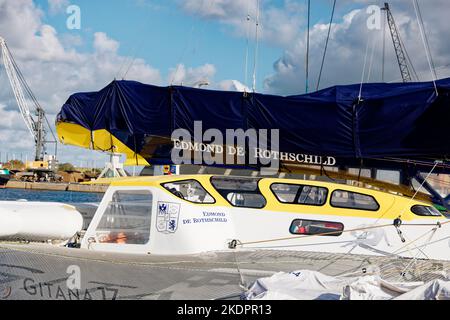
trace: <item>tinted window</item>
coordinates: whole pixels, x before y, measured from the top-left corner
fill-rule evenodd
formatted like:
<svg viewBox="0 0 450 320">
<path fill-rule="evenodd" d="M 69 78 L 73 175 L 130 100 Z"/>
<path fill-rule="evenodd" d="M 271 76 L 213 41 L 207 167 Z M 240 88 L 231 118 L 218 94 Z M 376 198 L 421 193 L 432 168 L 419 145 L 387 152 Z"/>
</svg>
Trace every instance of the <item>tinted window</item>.
<svg viewBox="0 0 450 320">
<path fill-rule="evenodd" d="M 140 190 L 126 191 L 117 191 L 113 194 L 112 198 L 107 207 L 96 230 L 96 234 L 99 242 L 104 243 L 133 244 L 145 244 L 149 241 L 150 231 L 150 224 L 152 205 L 152 195 L 150 191 Z"/>
<path fill-rule="evenodd" d="M 214 187 L 228 202 L 234 206 L 238 207 L 259 208 L 263 208 L 266 204 L 266 200 L 259 190 L 258 185 L 258 179 L 241 178 L 225 177 L 212 177 L 211 182 Z"/>
<path fill-rule="evenodd" d="M 327 197 L 328 189 L 321 187 L 304 185 L 288 184 L 271 184 L 271 189 L 274 194 L 279 201 L 283 203 L 299 204 L 310 205 L 316 205 L 320 206 L 325 204 Z"/>
<path fill-rule="evenodd" d="M 331 205 L 335 207 L 343 208 L 358 209 L 363 210 L 376 211 L 379 209 L 379 205 L 373 196 L 352 192 L 341 190 L 336 190 L 332 193 L 331 200 Z"/>
<path fill-rule="evenodd" d="M 411 210 L 412 212 L 417 215 L 422 216 L 441 216 L 440 212 L 435 208 L 431 206 L 415 205 L 411 208 Z"/>
<path fill-rule="evenodd" d="M 292 223 L 290 227 L 290 233 L 294 234 L 305 235 L 312 235 L 333 236 L 337 236 L 341 235 L 344 228 L 344 224 L 337 222 L 317 221 L 313 220 L 295 219 Z"/>
<path fill-rule="evenodd" d="M 214 203 L 215 201 L 213 197 L 208 193 L 198 181 L 194 180 L 186 180 L 182 181 L 179 181 L 162 184 L 162 186 L 176 196 L 180 198 L 191 202 L 198 203 Z"/>
</svg>

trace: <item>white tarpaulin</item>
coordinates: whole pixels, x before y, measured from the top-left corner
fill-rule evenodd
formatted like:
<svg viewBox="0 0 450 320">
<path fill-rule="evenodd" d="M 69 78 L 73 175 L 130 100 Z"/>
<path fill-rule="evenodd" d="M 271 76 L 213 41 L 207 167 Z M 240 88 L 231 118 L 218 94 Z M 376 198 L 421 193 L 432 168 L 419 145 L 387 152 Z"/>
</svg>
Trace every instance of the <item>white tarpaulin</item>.
<svg viewBox="0 0 450 320">
<path fill-rule="evenodd" d="M 333 277 L 325 275 L 319 272 L 307 270 L 300 270 L 289 273 L 279 272 L 270 277 L 261 278 L 256 281 L 246 293 L 246 299 L 283 300 L 355 300 L 382 300 L 391 299 L 426 300 L 443 299 L 450 300 L 450 281 L 434 280 L 426 283 L 418 282 L 411 282 L 393 283 L 383 280 L 379 276 L 371 275 L 350 278 L 348 277 Z"/>
</svg>

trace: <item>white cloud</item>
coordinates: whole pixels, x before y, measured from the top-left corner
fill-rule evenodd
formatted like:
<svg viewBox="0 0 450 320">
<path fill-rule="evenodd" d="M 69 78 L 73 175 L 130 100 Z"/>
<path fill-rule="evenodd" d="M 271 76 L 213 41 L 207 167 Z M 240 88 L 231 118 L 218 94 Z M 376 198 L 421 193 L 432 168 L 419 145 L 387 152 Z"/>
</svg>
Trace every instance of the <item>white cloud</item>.
<svg viewBox="0 0 450 320">
<path fill-rule="evenodd" d="M 324 87 L 339 84 L 360 83 L 362 75 L 367 44 L 369 40 L 369 49 L 367 59 L 365 81 L 381 82 L 382 30 L 368 30 L 366 23 L 368 17 L 365 6 L 361 5 L 360 9 L 356 9 L 349 12 L 341 19 L 337 18 L 333 25 L 320 87 Z M 266 77 L 264 83 L 265 92 L 280 94 L 296 94 L 304 92 L 305 84 L 305 65 L 306 45 L 304 36 L 300 36 L 291 46 L 287 46 L 282 56 L 274 64 L 274 73 Z M 447 25 L 447 10 L 441 9 L 449 6 L 448 2 L 443 0 L 435 0 L 432 5 L 428 2 L 421 7 L 433 57 L 437 67 L 447 65 L 447 68 L 438 68 L 438 77 L 444 77 L 449 76 L 448 59 L 450 55 L 450 45 L 445 41 L 450 35 L 450 30 Z M 422 42 L 416 17 L 411 2 L 400 1 L 391 6 L 398 29 L 421 81 L 431 80 L 431 76 Z M 310 91 L 315 89 L 328 28 L 328 24 L 316 24 L 311 28 L 310 59 Z M 385 82 L 402 81 L 388 28 L 386 34 L 386 49 Z M 362 1 L 368 5 L 374 3 L 367 1 Z M 367 77 L 370 69 L 370 80 Z M 374 49 L 372 60 L 372 45 Z"/>
<path fill-rule="evenodd" d="M 54 15 L 55 14 L 63 12 L 70 4 L 71 3 L 67 0 L 48 0 L 49 10 L 50 14 Z"/>
<path fill-rule="evenodd" d="M 119 43 L 118 42 L 114 40 L 109 38 L 104 32 L 96 32 L 94 35 L 94 46 L 95 50 L 99 53 L 111 53 L 115 54 L 117 51 L 119 47 Z"/>
<path fill-rule="evenodd" d="M 179 2 L 182 9 L 190 14 L 214 21 L 218 21 L 228 26 L 231 26 L 235 34 L 246 37 L 247 33 L 253 38 L 255 34 L 255 26 L 257 15 L 257 1 L 245 0 L 216 0 L 212 1 L 204 0 L 180 0 Z M 281 6 L 270 1 L 260 1 L 259 34 L 260 39 L 277 45 L 286 46 L 301 34 L 301 26 L 305 19 L 305 9 L 302 2 L 291 0 L 284 0 Z M 247 22 L 247 13 L 250 17 L 250 22 Z"/>
<path fill-rule="evenodd" d="M 168 83 L 175 85 L 194 86 L 198 86 L 201 84 L 211 84 L 213 78 L 216 72 L 214 65 L 210 64 L 206 64 L 196 68 L 186 68 L 184 64 L 180 64 L 175 68 L 171 69 L 168 78 Z"/>
<path fill-rule="evenodd" d="M 246 86 L 237 80 L 222 80 L 224 81 L 220 81 L 217 85 L 217 87 L 219 90 L 228 91 L 249 92 L 251 92 L 251 90 Z"/>
<path fill-rule="evenodd" d="M 381 81 L 381 70 L 382 42 L 381 31 L 368 31 L 366 24 L 367 18 L 366 7 L 375 4 L 383 6 L 384 1 L 363 0 L 344 0 L 338 3 L 320 87 L 339 84 L 358 83 L 361 78 L 367 42 L 367 38 L 374 41 L 373 61 L 369 50 L 368 65 L 371 63 L 370 81 Z M 282 56 L 273 63 L 274 73 L 266 76 L 264 82 L 264 92 L 279 94 L 298 94 L 305 91 L 306 12 L 304 2 L 286 0 L 281 3 L 270 0 L 261 0 L 261 41 L 271 46 L 277 45 L 284 49 Z M 251 28 L 251 42 L 254 35 L 254 21 L 257 1 L 237 0 L 233 1 L 219 0 L 211 1 L 179 0 L 181 8 L 190 14 L 210 21 L 219 22 L 231 28 L 237 36 L 246 37 L 247 24 L 246 18 L 248 7 L 252 17 Z M 420 5 L 435 64 L 438 68 L 438 77 L 450 76 L 449 67 L 450 44 L 445 39 L 449 38 L 448 18 L 449 4 L 448 0 L 420 1 Z M 408 0 L 400 0 L 391 3 L 390 7 L 401 35 L 421 80 L 430 80 L 430 73 L 418 27 L 417 21 L 412 2 Z M 321 22 L 311 27 L 310 40 L 310 90 L 315 89 L 329 24 Z M 389 31 L 387 31 L 386 48 L 385 81 L 400 81 L 400 75 Z M 323 21 L 328 21 L 332 2 L 330 1 L 330 11 L 323 13 Z M 313 12 L 316 7 L 314 0 L 311 4 Z"/>
</svg>

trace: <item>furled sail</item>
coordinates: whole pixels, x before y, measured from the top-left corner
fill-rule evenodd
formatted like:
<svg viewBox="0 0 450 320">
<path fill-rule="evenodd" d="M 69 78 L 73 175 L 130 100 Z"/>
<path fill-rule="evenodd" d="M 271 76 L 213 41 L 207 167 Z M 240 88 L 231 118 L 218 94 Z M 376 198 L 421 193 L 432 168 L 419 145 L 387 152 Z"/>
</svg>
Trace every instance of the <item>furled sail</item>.
<svg viewBox="0 0 450 320">
<path fill-rule="evenodd" d="M 436 81 L 438 95 L 432 82 L 408 83 L 379 83 L 363 84 L 360 92 L 360 85 L 335 86 L 309 94 L 289 96 L 280 96 L 252 93 L 217 91 L 178 86 L 160 87 L 132 81 L 114 81 L 98 92 L 80 93 L 73 94 L 63 106 L 57 117 L 57 132 L 61 142 L 92 149 L 124 153 L 137 163 L 172 164 L 171 153 L 174 144 L 172 134 L 175 129 L 186 129 L 194 138 L 195 134 L 194 121 L 201 121 L 202 130 L 217 129 L 225 135 L 226 129 L 279 129 L 279 153 L 294 154 L 291 160 L 334 157 L 333 165 L 350 165 L 363 163 L 375 166 L 386 163 L 393 167 L 399 166 L 407 162 L 426 166 L 437 160 L 443 160 L 437 166 L 444 171 L 450 172 L 449 156 L 450 152 L 450 78 Z M 281 161 L 291 159 L 286 155 Z"/>
</svg>

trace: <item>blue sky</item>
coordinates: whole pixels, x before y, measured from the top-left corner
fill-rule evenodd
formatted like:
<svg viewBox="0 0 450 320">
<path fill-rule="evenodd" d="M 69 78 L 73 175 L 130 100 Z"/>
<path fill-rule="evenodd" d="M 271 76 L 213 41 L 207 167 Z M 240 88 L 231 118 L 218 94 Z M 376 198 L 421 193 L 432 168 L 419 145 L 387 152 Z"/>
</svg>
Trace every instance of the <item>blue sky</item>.
<svg viewBox="0 0 450 320">
<path fill-rule="evenodd" d="M 217 69 L 216 79 L 234 79 L 244 82 L 244 71 L 246 47 L 246 37 L 239 36 L 231 27 L 219 21 L 193 16 L 180 8 L 180 1 L 142 0 L 120 0 L 70 1 L 81 8 L 82 26 L 81 30 L 67 30 L 66 25 L 67 14 L 63 11 L 51 13 L 49 9 L 49 4 L 47 0 L 36 0 L 35 2 L 44 12 L 43 21 L 56 29 L 59 34 L 66 34 L 80 36 L 83 44 L 76 48 L 80 51 L 92 51 L 93 36 L 94 32 L 105 32 L 111 38 L 120 43 L 119 54 L 126 56 L 136 56 L 144 59 L 150 65 L 167 74 L 168 70 L 179 63 L 194 67 L 208 63 L 213 64 Z M 282 54 L 285 47 L 266 41 L 261 41 L 258 53 L 257 81 L 257 89 L 262 90 L 262 79 L 273 71 L 273 64 Z M 312 25 L 318 22 L 326 23 L 329 19 L 332 4 L 331 0 L 312 1 L 311 18 Z M 262 1 L 262 11 L 265 4 L 282 8 L 285 1 L 279 0 Z M 253 58 L 254 38 L 250 37 L 250 49 L 249 70 L 253 65 Z M 301 5 L 306 6 L 306 0 L 294 1 Z M 342 11 L 350 6 L 339 5 L 338 10 Z M 335 19 L 339 22 L 340 16 Z"/>
</svg>

